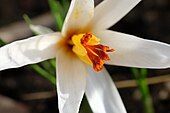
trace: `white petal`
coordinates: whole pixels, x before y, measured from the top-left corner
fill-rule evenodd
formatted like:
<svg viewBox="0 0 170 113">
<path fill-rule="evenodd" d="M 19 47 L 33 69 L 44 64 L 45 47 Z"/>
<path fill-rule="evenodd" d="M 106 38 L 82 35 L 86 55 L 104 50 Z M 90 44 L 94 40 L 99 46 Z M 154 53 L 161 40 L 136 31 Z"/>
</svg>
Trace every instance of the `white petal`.
<svg viewBox="0 0 170 113">
<path fill-rule="evenodd" d="M 87 82 L 86 95 L 90 105 L 94 113 L 126 113 L 126 111 L 122 101 L 116 87 L 115 86 L 110 76 L 106 70 L 104 68 L 101 72 L 97 73 L 93 71 L 94 70 L 88 68 L 89 75 L 87 79 Z"/>
<path fill-rule="evenodd" d="M 72 33 L 79 32 L 85 28 L 83 27 L 86 27 L 91 21 L 93 17 L 94 11 L 94 0 L 72 0 L 70 7 L 65 20 L 62 31 L 62 35 L 65 36 L 69 34 L 70 32 Z"/>
<path fill-rule="evenodd" d="M 11 68 L 15 68 L 23 66 L 29 64 L 37 63 L 51 58 L 54 58 L 56 55 L 57 50 L 56 49 L 56 44 L 59 39 L 61 37 L 60 33 L 52 33 L 54 34 L 41 35 L 33 37 L 23 40 L 17 41 L 0 48 L 0 70 L 8 69 Z"/>
<path fill-rule="evenodd" d="M 133 8 L 142 0 L 104 0 L 103 2 L 98 5 L 95 9 L 94 17 L 93 21 L 93 25 L 94 29 L 93 27 L 94 30 L 99 29 L 106 29 L 112 26 L 116 23 L 122 18 Z"/>
<path fill-rule="evenodd" d="M 86 83 L 86 77 L 87 75 L 85 67 L 83 63 L 75 56 L 70 55 L 69 52 L 60 52 L 59 54 L 58 52 L 57 69 L 57 89 L 58 95 L 59 109 L 60 113 L 78 113 L 81 102 L 85 91 Z"/>
<path fill-rule="evenodd" d="M 170 45 L 160 42 L 157 41 L 147 40 L 130 35 L 112 31 L 99 31 L 97 34 L 101 39 L 103 43 L 115 49 L 116 50 L 115 52 L 110 54 L 111 58 L 111 59 L 107 64 L 117 65 L 124 66 L 136 67 L 143 68 L 169 68 L 170 66 Z"/>
<path fill-rule="evenodd" d="M 45 35 L 43 34 L 53 33 L 54 31 L 49 28 L 39 25 L 34 25 L 30 24 L 29 26 L 31 30 L 35 33 L 39 35 Z"/>
</svg>

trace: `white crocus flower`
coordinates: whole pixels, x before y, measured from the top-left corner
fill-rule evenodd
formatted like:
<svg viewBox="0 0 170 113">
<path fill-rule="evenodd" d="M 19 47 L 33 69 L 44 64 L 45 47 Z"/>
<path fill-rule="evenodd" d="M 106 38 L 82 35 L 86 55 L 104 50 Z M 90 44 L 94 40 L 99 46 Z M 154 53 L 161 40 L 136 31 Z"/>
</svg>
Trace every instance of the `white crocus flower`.
<svg viewBox="0 0 170 113">
<path fill-rule="evenodd" d="M 105 0 L 94 9 L 94 0 L 72 0 L 70 7 L 63 26 L 62 32 L 51 33 L 32 37 L 25 40 L 17 41 L 0 48 L 0 70 L 3 70 L 11 68 L 15 68 L 30 64 L 36 63 L 56 57 L 57 61 L 57 88 L 60 113 L 78 113 L 79 109 L 84 93 L 85 93 L 92 109 L 94 113 L 126 113 L 124 106 L 116 88 L 107 72 L 103 67 L 104 61 L 106 64 L 115 65 L 148 68 L 170 68 L 170 45 L 160 42 L 142 39 L 135 36 L 125 34 L 113 31 L 107 29 L 116 23 L 141 1 L 139 0 Z M 44 27 L 33 27 L 34 30 L 44 30 Z M 105 52 L 110 52 L 109 55 Z"/>
</svg>

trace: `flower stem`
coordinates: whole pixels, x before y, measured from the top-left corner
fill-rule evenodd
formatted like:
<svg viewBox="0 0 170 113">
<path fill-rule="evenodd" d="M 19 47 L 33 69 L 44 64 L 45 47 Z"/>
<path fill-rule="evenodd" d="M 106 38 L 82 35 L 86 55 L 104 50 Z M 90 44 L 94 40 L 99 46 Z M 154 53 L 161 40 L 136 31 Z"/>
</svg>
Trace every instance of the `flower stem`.
<svg viewBox="0 0 170 113">
<path fill-rule="evenodd" d="M 139 91 L 140 91 L 143 104 L 144 108 L 144 112 L 147 113 L 154 113 L 153 101 L 152 100 L 149 89 L 147 82 L 146 76 L 147 78 L 148 73 L 146 69 L 140 69 L 132 68 L 132 72 L 134 77 L 135 78 L 138 85 Z"/>
</svg>

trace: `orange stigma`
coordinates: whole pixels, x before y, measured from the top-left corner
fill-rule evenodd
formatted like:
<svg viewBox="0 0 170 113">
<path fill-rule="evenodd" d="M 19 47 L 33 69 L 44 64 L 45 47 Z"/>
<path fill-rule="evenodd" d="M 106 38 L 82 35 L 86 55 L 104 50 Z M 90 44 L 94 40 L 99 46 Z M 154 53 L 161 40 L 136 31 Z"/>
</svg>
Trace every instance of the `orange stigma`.
<svg viewBox="0 0 170 113">
<path fill-rule="evenodd" d="M 93 64 L 93 67 L 95 71 L 99 71 L 103 68 L 104 62 L 105 61 L 111 60 L 110 59 L 107 53 L 105 52 L 112 52 L 115 50 L 113 49 L 112 49 L 107 46 L 99 44 L 95 45 L 89 45 L 88 43 L 91 38 L 92 38 L 92 34 L 91 33 L 87 33 L 85 34 L 84 34 L 81 40 L 81 44 L 83 45 L 87 52 L 87 54 L 89 58 Z"/>
<path fill-rule="evenodd" d="M 105 60 L 106 61 L 110 60 L 109 56 L 108 56 L 107 52 L 112 52 L 115 50 L 107 46 L 103 45 L 100 44 L 100 39 L 96 37 L 90 33 L 86 33 L 84 34 L 75 35 L 72 37 L 72 41 L 74 45 L 73 48 L 73 52 L 74 52 L 78 55 L 81 60 L 88 64 L 92 65 L 94 70 L 97 71 L 97 72 L 102 70 Z"/>
</svg>

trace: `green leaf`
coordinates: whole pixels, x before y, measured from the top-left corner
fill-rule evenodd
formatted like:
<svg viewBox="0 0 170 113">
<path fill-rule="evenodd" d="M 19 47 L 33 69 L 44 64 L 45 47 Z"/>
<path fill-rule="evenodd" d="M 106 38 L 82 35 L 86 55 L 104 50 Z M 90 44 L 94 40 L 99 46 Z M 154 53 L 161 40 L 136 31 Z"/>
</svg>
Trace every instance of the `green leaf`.
<svg viewBox="0 0 170 113">
<path fill-rule="evenodd" d="M 64 14 L 65 17 L 67 13 L 70 5 L 70 0 L 63 0 L 61 1 L 64 8 L 64 12 L 65 16 Z"/>
<path fill-rule="evenodd" d="M 54 16 L 56 24 L 58 29 L 61 30 L 62 28 L 62 27 L 64 20 L 64 15 L 65 17 L 64 12 L 63 6 L 59 3 L 61 2 L 53 0 L 48 0 L 49 5 L 53 16 Z"/>
<path fill-rule="evenodd" d="M 143 78 L 146 78 L 148 74 L 148 70 L 146 69 L 142 69 L 141 68 L 140 73 Z"/>
<path fill-rule="evenodd" d="M 55 76 L 56 72 L 55 70 L 57 69 L 52 66 L 54 65 L 51 65 L 50 60 L 46 61 L 45 61 L 41 63 L 40 63 L 44 69 L 50 73 L 51 75 Z"/>
<path fill-rule="evenodd" d="M 52 59 L 48 61 L 50 62 L 50 63 L 53 67 L 54 68 L 56 69 L 56 59 Z"/>
<path fill-rule="evenodd" d="M 56 84 L 56 80 L 55 77 L 45 70 L 38 65 L 36 64 L 32 64 L 34 65 L 30 65 L 37 73 L 43 77 L 48 80 L 54 85 Z"/>
<path fill-rule="evenodd" d="M 0 46 L 4 46 L 5 44 L 5 43 L 1 38 L 0 40 Z"/>
<path fill-rule="evenodd" d="M 143 69 L 131 68 L 132 72 L 133 75 L 135 79 L 137 84 L 138 84 L 138 88 L 141 94 L 142 99 L 141 97 L 141 99 L 143 103 L 144 108 L 144 112 L 147 113 L 154 113 L 153 103 L 150 93 L 149 88 L 147 83 L 147 79 L 146 78 L 148 74 L 148 70 L 147 69 Z"/>
<path fill-rule="evenodd" d="M 136 79 L 137 78 L 138 78 L 140 74 L 139 70 L 136 68 L 131 68 L 132 73 Z"/>
<path fill-rule="evenodd" d="M 23 17 L 26 22 L 28 25 L 32 24 L 32 22 L 30 18 L 29 19 L 28 15 L 24 14 Z"/>
</svg>

